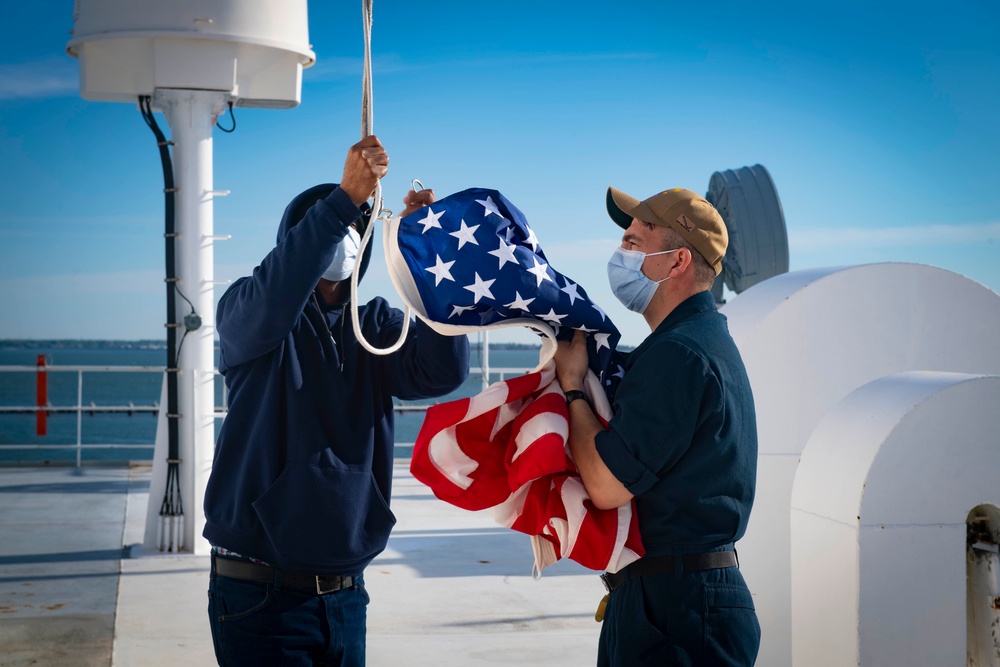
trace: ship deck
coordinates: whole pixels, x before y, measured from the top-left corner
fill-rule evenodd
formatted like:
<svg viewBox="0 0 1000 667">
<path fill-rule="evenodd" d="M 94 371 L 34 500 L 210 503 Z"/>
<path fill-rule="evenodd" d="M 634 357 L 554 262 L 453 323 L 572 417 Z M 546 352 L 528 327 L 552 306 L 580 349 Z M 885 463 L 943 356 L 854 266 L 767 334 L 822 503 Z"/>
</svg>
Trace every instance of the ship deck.
<svg viewBox="0 0 1000 667">
<path fill-rule="evenodd" d="M 0 667 L 27 665 L 141 665 L 145 667 L 216 664 L 206 615 L 209 556 L 150 552 L 141 548 L 151 471 L 150 467 L 0 467 Z M 364 575 L 372 600 L 368 610 L 368 665 L 378 666 L 573 665 L 594 664 L 600 627 L 592 615 L 605 591 L 595 573 L 567 560 L 547 568 L 539 581 L 531 578 L 532 554 L 528 537 L 495 525 L 489 512 L 465 512 L 436 499 L 427 488 L 412 477 L 405 461 L 396 461 L 392 507 L 398 519 L 387 549 L 369 567 Z"/>
</svg>

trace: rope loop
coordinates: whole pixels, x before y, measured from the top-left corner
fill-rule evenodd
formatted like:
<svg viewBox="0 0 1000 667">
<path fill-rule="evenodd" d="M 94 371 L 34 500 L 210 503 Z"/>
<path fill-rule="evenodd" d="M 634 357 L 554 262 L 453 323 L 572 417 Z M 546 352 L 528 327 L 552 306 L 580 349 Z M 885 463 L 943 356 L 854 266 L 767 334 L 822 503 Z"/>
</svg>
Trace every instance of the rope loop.
<svg viewBox="0 0 1000 667">
<path fill-rule="evenodd" d="M 364 36 L 364 60 L 361 132 L 362 138 L 371 136 L 374 132 L 371 55 L 372 0 L 362 0 L 362 5 Z M 350 302 L 352 326 L 356 338 L 365 350 L 375 355 L 384 356 L 398 351 L 404 344 L 408 334 L 411 313 L 408 305 L 405 306 L 403 323 L 399 339 L 392 345 L 386 348 L 378 348 L 370 344 L 362 334 L 358 312 L 358 283 L 362 261 L 357 261 L 351 275 L 350 292 Z M 385 225 L 392 216 L 392 211 L 383 208 L 381 180 L 376 185 L 373 195 L 370 219 L 358 249 L 358 257 L 362 258 L 369 242 L 375 225 L 375 221 L 381 219 Z"/>
</svg>

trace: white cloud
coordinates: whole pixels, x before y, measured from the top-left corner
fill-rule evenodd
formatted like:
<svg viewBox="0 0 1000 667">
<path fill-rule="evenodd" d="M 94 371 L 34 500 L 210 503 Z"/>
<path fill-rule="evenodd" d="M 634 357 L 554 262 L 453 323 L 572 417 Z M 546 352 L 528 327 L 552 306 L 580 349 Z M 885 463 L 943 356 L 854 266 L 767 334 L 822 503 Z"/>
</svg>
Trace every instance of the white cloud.
<svg viewBox="0 0 1000 667">
<path fill-rule="evenodd" d="M 52 58 L 42 61 L 13 64 L 0 64 L 0 99 L 13 99 L 69 96 L 79 93 L 79 79 L 76 61 L 68 57 L 62 58 Z"/>
<path fill-rule="evenodd" d="M 364 65 L 362 58 L 339 57 L 324 57 L 318 59 L 314 65 L 304 70 L 302 79 L 306 82 L 334 81 L 348 78 L 361 77 Z M 398 54 L 390 53 L 373 57 L 372 70 L 379 75 L 410 70 L 414 68 L 401 60 Z"/>
<path fill-rule="evenodd" d="M 477 59 L 464 61 L 465 65 L 479 66 L 487 64 L 519 65 L 571 64 L 578 63 L 593 63 L 606 62 L 610 63 L 622 61 L 632 63 L 639 60 L 645 60 L 657 58 L 657 54 L 638 52 L 609 52 L 587 53 L 560 53 L 532 53 L 510 54 L 494 57 L 489 56 Z"/>
<path fill-rule="evenodd" d="M 160 270 L 143 270 L 141 271 L 124 271 L 97 273 L 79 273 L 24 276 L 0 279 L 0 292 L 15 299 L 18 294 L 30 299 L 37 297 L 57 300 L 72 295 L 91 294 L 105 295 L 138 294 L 149 292 L 158 292 L 162 287 L 164 273 Z"/>
<path fill-rule="evenodd" d="M 790 252 L 814 252 L 856 246 L 884 249 L 939 245 L 949 246 L 972 243 L 980 243 L 993 240 L 1000 240 L 1000 222 L 989 222 L 948 225 L 904 226 L 875 228 L 848 227 L 838 228 L 801 229 L 788 230 Z"/>
<path fill-rule="evenodd" d="M 578 241 L 555 243 L 543 243 L 543 249 L 546 255 L 560 272 L 568 273 L 560 268 L 560 262 L 572 262 L 576 263 L 595 262 L 600 262 L 600 268 L 602 272 L 607 261 L 611 256 L 615 248 L 621 244 L 621 237 L 610 237 L 606 238 L 577 240 Z"/>
</svg>

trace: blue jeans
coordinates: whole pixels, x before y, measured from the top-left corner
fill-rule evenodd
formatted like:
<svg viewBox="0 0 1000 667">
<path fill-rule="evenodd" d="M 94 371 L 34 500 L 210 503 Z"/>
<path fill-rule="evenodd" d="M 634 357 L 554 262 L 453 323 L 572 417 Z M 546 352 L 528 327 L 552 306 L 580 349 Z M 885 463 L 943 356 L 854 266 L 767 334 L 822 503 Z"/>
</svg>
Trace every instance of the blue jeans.
<svg viewBox="0 0 1000 667">
<path fill-rule="evenodd" d="M 676 576 L 672 574 L 647 575 L 629 580 L 614 590 L 610 597 L 600 637 L 597 663 L 599 667 L 681 666 L 690 667 L 750 667 L 756 660 L 760 638 L 760 628 L 750 593 L 739 570 L 732 568 L 691 572 Z"/>
<path fill-rule="evenodd" d="M 361 667 L 365 665 L 366 609 L 369 599 L 361 577 L 356 578 L 357 586 L 324 595 L 309 594 L 269 584 L 246 581 L 220 576 L 213 570 L 210 577 L 208 609 L 216 657 L 220 666 L 260 665 Z"/>
</svg>

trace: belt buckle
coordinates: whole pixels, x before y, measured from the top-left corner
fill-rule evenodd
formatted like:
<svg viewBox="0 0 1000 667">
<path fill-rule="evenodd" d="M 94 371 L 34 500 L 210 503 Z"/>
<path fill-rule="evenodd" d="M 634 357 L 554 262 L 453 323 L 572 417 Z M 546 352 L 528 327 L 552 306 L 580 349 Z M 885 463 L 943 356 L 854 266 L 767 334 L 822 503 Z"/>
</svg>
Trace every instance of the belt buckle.
<svg viewBox="0 0 1000 667">
<path fill-rule="evenodd" d="M 353 577 L 338 576 L 326 577 L 315 576 L 316 594 L 321 595 L 336 592 L 353 585 Z M 320 582 L 329 582 L 329 587 L 324 587 Z"/>
<path fill-rule="evenodd" d="M 609 573 L 605 572 L 601 574 L 599 576 L 609 595 L 613 591 L 613 587 L 611 583 Z"/>
<path fill-rule="evenodd" d="M 325 577 L 315 576 L 316 594 L 321 595 L 339 591 L 341 587 L 340 577 Z M 325 582 L 329 581 L 331 585 L 329 588 L 324 588 L 321 582 Z"/>
</svg>

